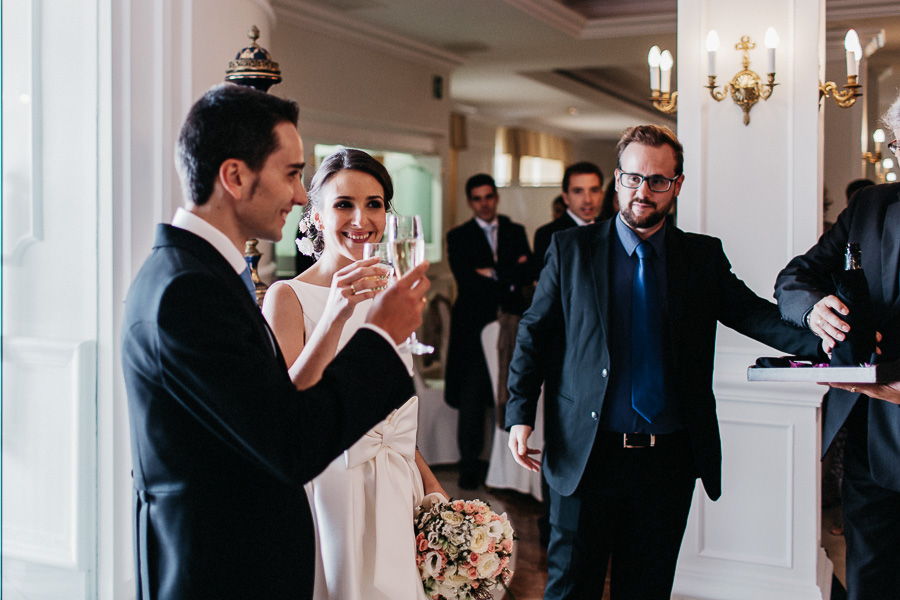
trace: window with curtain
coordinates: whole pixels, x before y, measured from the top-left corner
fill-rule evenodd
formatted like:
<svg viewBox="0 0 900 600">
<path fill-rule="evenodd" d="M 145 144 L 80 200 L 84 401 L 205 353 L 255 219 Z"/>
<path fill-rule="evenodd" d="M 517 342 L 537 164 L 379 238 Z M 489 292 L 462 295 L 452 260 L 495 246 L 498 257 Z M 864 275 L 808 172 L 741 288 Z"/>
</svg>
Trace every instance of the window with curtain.
<svg viewBox="0 0 900 600">
<path fill-rule="evenodd" d="M 510 127 L 501 127 L 497 129 L 494 160 L 494 175 L 498 186 L 555 186 L 561 184 L 565 165 L 570 162 L 571 146 L 569 141 L 557 136 L 545 133 Z"/>
</svg>

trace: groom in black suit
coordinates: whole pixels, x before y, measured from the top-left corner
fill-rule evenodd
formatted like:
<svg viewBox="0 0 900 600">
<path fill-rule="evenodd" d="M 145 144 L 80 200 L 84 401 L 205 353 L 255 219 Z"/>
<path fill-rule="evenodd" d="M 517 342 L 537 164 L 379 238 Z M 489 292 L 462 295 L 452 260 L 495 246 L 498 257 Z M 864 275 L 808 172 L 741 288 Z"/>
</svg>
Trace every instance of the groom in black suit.
<svg viewBox="0 0 900 600">
<path fill-rule="evenodd" d="M 290 209 L 307 201 L 302 184 L 303 148 L 297 129 L 297 104 L 249 88 L 227 84 L 210 89 L 192 108 L 182 128 L 177 149 L 178 165 L 188 205 L 167 225 L 159 225 L 153 252 L 137 275 L 128 294 L 123 327 L 123 366 L 128 396 L 133 465 L 137 599 L 299 599 L 312 597 L 314 542 L 310 512 L 302 486 L 369 429 L 412 395 L 414 386 L 395 348 L 421 321 L 422 296 L 429 286 L 421 267 L 379 296 L 368 316 L 368 326 L 357 333 L 313 387 L 299 392 L 288 376 L 281 353 L 257 306 L 240 249 L 249 237 L 278 240 Z"/>
<path fill-rule="evenodd" d="M 607 563 L 612 558 L 612 599 L 669 600 L 678 556 L 697 476 L 701 477 L 708 496 L 715 501 L 720 495 L 721 448 L 712 385 L 717 321 L 776 348 L 799 354 L 817 353 L 817 337 L 782 323 L 775 305 L 755 295 L 731 270 L 719 239 L 685 232 L 665 222 L 684 180 L 682 147 L 672 131 L 648 124 L 628 129 L 617 144 L 619 165 L 615 172 L 621 214 L 604 222 L 554 234 L 532 305 L 522 318 L 510 372 L 510 394 L 506 424 L 510 429 L 510 448 L 519 463 L 536 471 L 541 465 L 526 446 L 534 424 L 538 396 L 544 383 L 545 402 L 543 471 L 548 483 L 551 529 L 545 599 L 601 599 Z"/>
</svg>

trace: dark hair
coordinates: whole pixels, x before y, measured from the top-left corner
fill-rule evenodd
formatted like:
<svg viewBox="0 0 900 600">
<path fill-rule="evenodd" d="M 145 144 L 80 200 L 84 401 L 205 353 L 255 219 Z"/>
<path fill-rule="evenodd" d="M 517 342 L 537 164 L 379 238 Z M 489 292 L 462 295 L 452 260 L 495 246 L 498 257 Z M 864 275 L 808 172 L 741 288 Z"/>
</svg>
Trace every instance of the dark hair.
<svg viewBox="0 0 900 600">
<path fill-rule="evenodd" d="M 582 174 L 593 174 L 597 175 L 601 187 L 603 183 L 603 175 L 601 170 L 596 164 L 585 161 L 572 164 L 565 169 L 562 181 L 562 190 L 564 193 L 568 193 L 570 179 L 573 175 Z"/>
<path fill-rule="evenodd" d="M 471 191 L 475 188 L 487 185 L 491 186 L 495 194 L 497 189 L 494 178 L 490 175 L 484 173 L 480 173 L 470 177 L 466 182 L 465 187 L 466 196 L 468 200 L 471 200 Z"/>
<path fill-rule="evenodd" d="M 295 102 L 262 92 L 249 87 L 226 83 L 211 88 L 192 106 L 181 129 L 176 148 L 176 163 L 186 198 L 196 205 L 203 205 L 212 194 L 220 165 L 228 159 L 243 160 L 252 171 L 259 172 L 269 155 L 279 148 L 274 130 L 277 125 L 286 122 L 296 126 L 298 118 L 298 108 Z"/>
<path fill-rule="evenodd" d="M 640 125 L 626 129 L 617 144 L 617 161 L 619 161 L 626 147 L 632 143 L 636 143 L 653 147 L 659 147 L 666 144 L 671 147 L 675 153 L 676 159 L 675 175 L 681 175 L 683 171 L 683 147 L 672 130 L 665 126 L 651 125 Z"/>
<path fill-rule="evenodd" d="M 849 201 L 855 193 L 861 189 L 874 185 L 876 185 L 874 181 L 867 179 L 857 179 L 850 182 L 847 186 L 845 191 L 846 199 Z"/>
<path fill-rule="evenodd" d="M 392 180 L 387 170 L 383 164 L 364 151 L 350 148 L 340 148 L 323 160 L 313 177 L 308 192 L 309 204 L 305 207 L 302 219 L 307 221 L 307 232 L 313 233 L 311 218 L 313 210 L 321 211 L 322 200 L 321 196 L 323 188 L 334 175 L 343 170 L 355 170 L 370 175 L 382 186 L 386 212 L 391 209 L 391 201 L 394 191 Z M 316 233 L 312 235 L 307 235 L 312 240 L 314 253 L 317 258 L 324 249 L 324 237 Z"/>
</svg>

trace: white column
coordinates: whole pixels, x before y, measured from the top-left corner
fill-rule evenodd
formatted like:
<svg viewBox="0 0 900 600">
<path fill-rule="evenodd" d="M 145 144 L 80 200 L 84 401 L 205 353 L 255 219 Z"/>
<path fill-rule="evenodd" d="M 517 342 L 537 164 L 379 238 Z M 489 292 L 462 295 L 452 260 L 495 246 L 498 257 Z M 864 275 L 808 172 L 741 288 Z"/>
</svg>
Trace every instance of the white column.
<svg viewBox="0 0 900 600">
<path fill-rule="evenodd" d="M 751 9 L 736 0 L 678 0 L 678 134 L 685 147 L 686 180 L 679 201 L 679 226 L 721 238 L 736 273 L 762 297 L 771 298 L 775 276 L 790 258 L 814 244 L 821 224 L 822 156 L 822 120 L 817 104 L 817 88 L 824 47 L 824 0 L 758 0 Z M 679 561 L 675 591 L 678 597 L 728 599 L 827 599 L 830 582 L 830 564 L 819 547 L 819 404 L 822 393 L 816 386 L 747 384 L 745 370 L 759 355 L 778 355 L 774 351 L 722 327 L 718 340 L 715 379 L 723 447 L 723 495 L 717 503 L 709 502 L 699 485 Z M 766 69 L 765 30 L 774 26 L 780 38 L 776 64 L 776 87 L 769 101 L 760 101 L 751 111 L 749 125 L 743 125 L 741 109 L 729 98 L 716 103 L 706 89 L 705 39 L 710 28 L 718 31 L 722 45 L 718 55 L 719 85 L 726 84 L 741 67 L 741 53 L 733 48 L 743 34 L 751 37 L 758 47 L 750 52 L 751 68 L 764 78 Z"/>
<path fill-rule="evenodd" d="M 151 250 L 156 223 L 169 221 L 183 198 L 174 165 L 174 145 L 186 111 L 202 92 L 223 80 L 227 63 L 249 41 L 245 33 L 254 23 L 261 29 L 263 45 L 273 24 L 273 13 L 266 0 L 156 0 L 99 1 L 100 97 L 98 105 L 100 145 L 95 164 L 101 179 L 98 222 L 99 301 L 98 440 L 99 514 L 103 516 L 98 525 L 97 597 L 103 600 L 134 598 L 131 499 L 131 454 L 126 400 L 120 364 L 120 328 L 124 299 L 133 277 Z"/>
</svg>

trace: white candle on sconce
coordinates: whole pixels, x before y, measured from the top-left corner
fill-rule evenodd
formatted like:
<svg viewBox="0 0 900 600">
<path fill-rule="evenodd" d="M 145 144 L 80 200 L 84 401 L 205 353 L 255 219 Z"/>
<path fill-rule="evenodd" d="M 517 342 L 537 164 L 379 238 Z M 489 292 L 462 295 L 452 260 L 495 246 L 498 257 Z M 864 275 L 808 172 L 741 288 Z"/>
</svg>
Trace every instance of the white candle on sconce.
<svg viewBox="0 0 900 600">
<path fill-rule="evenodd" d="M 709 76 L 716 76 L 716 54 L 720 44 L 719 36 L 715 30 L 709 30 L 706 40 L 706 46 L 708 62 L 708 67 L 707 71 Z"/>
<path fill-rule="evenodd" d="M 652 91 L 658 91 L 660 88 L 660 71 L 659 71 L 661 52 L 659 46 L 653 45 L 648 54 L 648 63 L 650 70 L 650 86 Z"/>
<path fill-rule="evenodd" d="M 886 174 L 886 181 L 891 183 L 896 182 L 897 178 L 897 174 L 894 172 L 890 172 Z"/>
<path fill-rule="evenodd" d="M 888 170 L 892 170 L 894 167 L 894 162 L 892 158 L 887 158 L 883 159 L 882 164 L 883 169 Z"/>
<path fill-rule="evenodd" d="M 668 50 L 663 50 L 660 57 L 661 81 L 661 85 L 660 89 L 663 94 L 669 93 L 671 88 L 671 72 L 674 62 L 672 55 Z"/>
<path fill-rule="evenodd" d="M 857 32 L 853 29 L 849 29 L 845 37 L 844 44 L 846 55 L 847 77 L 858 76 L 858 69 L 859 63 L 862 57 L 862 50 Z"/>
<path fill-rule="evenodd" d="M 770 27 L 766 30 L 764 42 L 768 52 L 768 73 L 775 74 L 775 55 L 777 47 L 779 43 L 779 38 L 774 28 Z"/>
</svg>

